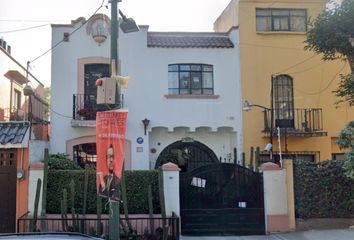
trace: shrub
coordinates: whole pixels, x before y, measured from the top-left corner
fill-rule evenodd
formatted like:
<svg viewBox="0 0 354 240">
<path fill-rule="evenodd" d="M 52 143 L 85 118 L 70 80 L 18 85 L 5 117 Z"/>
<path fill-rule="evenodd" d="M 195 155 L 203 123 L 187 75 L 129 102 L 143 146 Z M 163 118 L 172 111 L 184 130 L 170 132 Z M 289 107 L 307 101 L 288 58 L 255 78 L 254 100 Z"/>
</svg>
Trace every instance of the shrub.
<svg viewBox="0 0 354 240">
<path fill-rule="evenodd" d="M 320 162 L 319 164 L 303 161 L 294 161 L 294 179 L 295 184 L 294 188 L 295 192 L 295 206 L 297 217 L 304 218 L 311 218 L 334 217 L 340 218 L 345 217 L 352 217 L 354 214 L 354 180 L 346 177 L 343 167 L 343 161 L 329 160 L 331 161 Z"/>
<path fill-rule="evenodd" d="M 85 170 L 56 170 L 50 169 L 48 173 L 47 204 L 47 213 L 53 213 L 60 214 L 60 202 L 62 198 L 62 192 L 65 187 L 68 191 L 68 204 L 69 212 L 71 207 L 70 203 L 71 199 L 70 192 L 70 183 L 71 179 L 74 179 L 75 185 L 75 208 L 78 213 L 82 213 L 83 203 L 83 197 L 84 193 L 83 189 L 84 183 L 84 174 Z M 156 170 L 146 171 L 125 171 L 128 205 L 129 213 L 135 213 L 144 214 L 148 213 L 148 185 L 151 184 L 152 188 L 153 197 L 154 213 L 159 213 L 160 211 L 158 187 L 158 175 Z M 90 213 L 94 214 L 97 212 L 96 207 L 96 172 L 93 170 L 89 170 L 89 178 L 87 198 L 87 208 L 86 213 Z M 109 213 L 106 204 L 107 200 L 103 200 L 103 213 Z M 123 204 L 120 204 L 121 208 L 121 213 L 123 213 Z"/>
<path fill-rule="evenodd" d="M 48 163 L 49 169 L 54 170 L 77 170 L 82 169 L 77 164 L 70 159 L 67 158 L 67 155 L 63 154 L 52 154 L 54 155 L 50 155 Z"/>
</svg>

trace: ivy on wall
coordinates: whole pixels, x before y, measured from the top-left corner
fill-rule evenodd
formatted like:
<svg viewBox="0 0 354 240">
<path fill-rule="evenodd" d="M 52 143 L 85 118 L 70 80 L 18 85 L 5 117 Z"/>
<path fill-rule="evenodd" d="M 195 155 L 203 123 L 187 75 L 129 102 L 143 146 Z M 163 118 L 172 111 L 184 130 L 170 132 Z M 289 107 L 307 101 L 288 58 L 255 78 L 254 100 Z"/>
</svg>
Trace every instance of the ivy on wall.
<svg viewBox="0 0 354 240">
<path fill-rule="evenodd" d="M 314 163 L 305 161 L 298 161 L 294 160 L 294 179 L 295 205 L 296 217 L 303 218 L 335 218 L 354 217 L 354 180 L 347 177 L 343 168 L 343 161 L 330 160 L 318 163 Z"/>
</svg>

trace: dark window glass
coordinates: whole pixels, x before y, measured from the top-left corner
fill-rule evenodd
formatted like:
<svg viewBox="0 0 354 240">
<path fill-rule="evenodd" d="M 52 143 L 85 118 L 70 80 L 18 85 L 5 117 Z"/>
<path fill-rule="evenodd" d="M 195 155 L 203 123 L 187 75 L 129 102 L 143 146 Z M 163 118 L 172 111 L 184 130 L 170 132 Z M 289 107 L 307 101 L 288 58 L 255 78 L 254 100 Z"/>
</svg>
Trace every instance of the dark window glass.
<svg viewBox="0 0 354 240">
<path fill-rule="evenodd" d="M 172 64 L 168 66 L 169 73 L 168 76 L 168 93 L 171 95 L 212 95 L 214 91 L 213 90 L 213 66 L 204 64 Z"/>
<path fill-rule="evenodd" d="M 307 13 L 306 9 L 256 9 L 256 27 L 257 31 L 281 31 L 302 32 L 306 32 L 307 28 L 306 29 L 307 23 Z"/>
<path fill-rule="evenodd" d="M 275 113 L 276 126 L 282 127 L 293 128 L 294 126 L 294 109 L 293 86 L 293 79 L 286 75 L 278 75 L 273 80 L 273 97 Z"/>
</svg>

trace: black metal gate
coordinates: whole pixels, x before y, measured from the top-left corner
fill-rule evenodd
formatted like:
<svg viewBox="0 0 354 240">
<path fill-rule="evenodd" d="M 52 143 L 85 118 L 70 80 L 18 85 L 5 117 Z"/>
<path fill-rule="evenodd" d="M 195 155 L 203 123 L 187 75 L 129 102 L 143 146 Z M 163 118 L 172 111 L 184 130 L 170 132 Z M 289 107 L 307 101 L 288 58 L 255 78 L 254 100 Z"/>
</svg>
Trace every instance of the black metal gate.
<svg viewBox="0 0 354 240">
<path fill-rule="evenodd" d="M 0 233 L 8 233 L 15 232 L 16 220 L 16 149 L 0 149 L 0 210 Z"/>
<path fill-rule="evenodd" d="M 181 230 L 183 235 L 260 235 L 265 234 L 264 205 L 263 198 L 263 181 L 262 174 L 238 165 L 229 163 L 206 164 L 189 172 L 180 173 L 180 190 L 181 212 Z"/>
</svg>

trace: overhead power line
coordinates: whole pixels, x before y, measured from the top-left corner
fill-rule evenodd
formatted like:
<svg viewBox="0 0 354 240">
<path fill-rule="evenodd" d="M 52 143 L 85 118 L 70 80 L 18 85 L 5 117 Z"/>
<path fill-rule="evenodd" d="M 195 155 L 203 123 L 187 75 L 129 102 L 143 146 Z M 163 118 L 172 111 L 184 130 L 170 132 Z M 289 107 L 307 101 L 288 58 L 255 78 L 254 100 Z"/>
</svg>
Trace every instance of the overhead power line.
<svg viewBox="0 0 354 240">
<path fill-rule="evenodd" d="M 97 9 L 91 16 L 88 20 L 87 20 L 81 25 L 70 33 L 69 34 L 70 37 L 72 35 L 84 26 L 87 22 L 89 20 L 103 7 L 103 4 L 105 0 L 103 0 L 101 4 Z M 59 45 L 63 42 L 64 42 L 64 39 L 62 39 L 62 40 L 58 42 L 53 46 L 49 49 L 35 58 L 31 61 L 28 62 L 32 63 L 40 58 L 49 52 L 50 52 Z"/>
<path fill-rule="evenodd" d="M 38 25 L 25 28 L 18 29 L 6 31 L 0 32 L 0 34 L 3 34 L 16 32 L 30 30 L 36 28 L 44 27 L 45 26 L 49 26 L 49 24 L 41 24 L 43 25 Z"/>
</svg>

